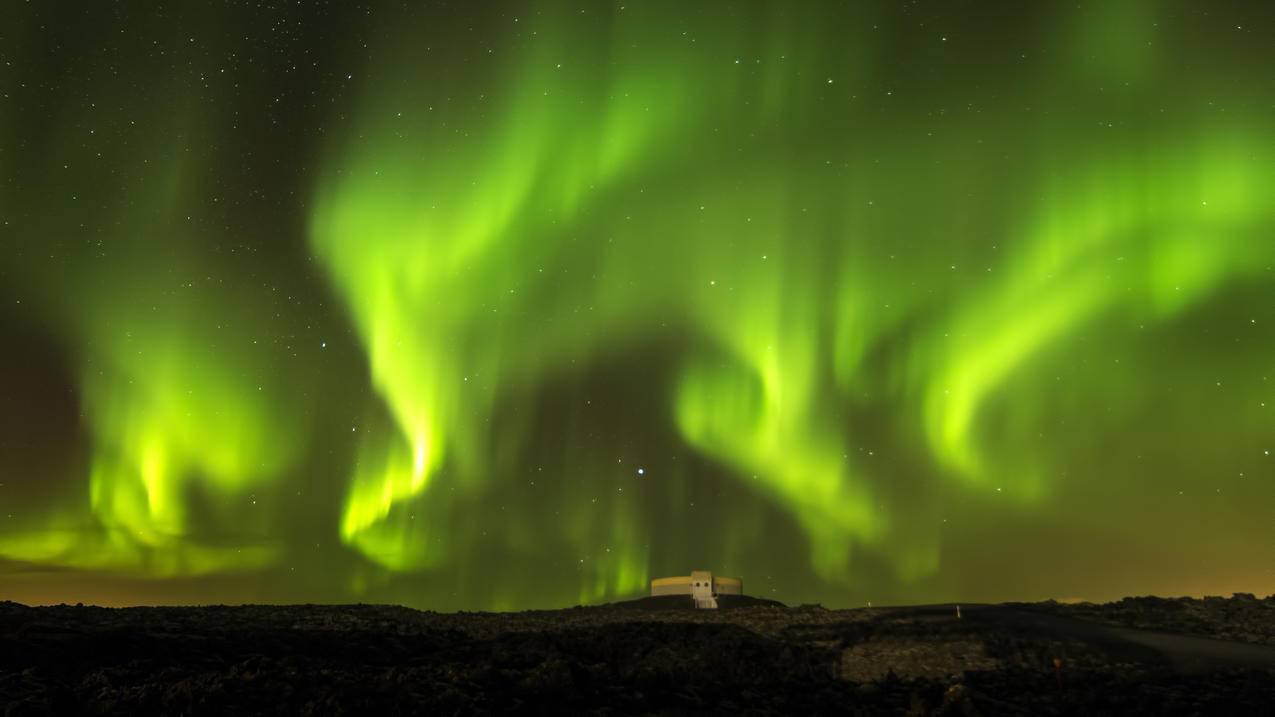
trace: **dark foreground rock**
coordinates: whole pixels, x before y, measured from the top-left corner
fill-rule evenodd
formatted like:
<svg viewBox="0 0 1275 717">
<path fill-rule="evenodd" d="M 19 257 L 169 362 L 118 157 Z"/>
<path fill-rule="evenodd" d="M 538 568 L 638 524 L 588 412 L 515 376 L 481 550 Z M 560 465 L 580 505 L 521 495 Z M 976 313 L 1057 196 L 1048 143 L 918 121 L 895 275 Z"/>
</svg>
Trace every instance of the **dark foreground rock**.
<svg viewBox="0 0 1275 717">
<path fill-rule="evenodd" d="M 1268 714 L 1275 701 L 1275 647 L 1148 632 L 1076 618 L 1055 605 L 965 606 L 959 620 L 953 606 L 838 611 L 761 602 L 715 612 L 678 609 L 660 602 L 637 602 L 608 606 L 514 613 L 431 613 L 390 606 L 265 606 L 114 609 L 64 606 L 37 608 L 0 602 L 0 702 L 6 714 L 353 714 L 534 712 L 677 713 L 681 712 L 887 714 Z M 1258 630 L 1252 609 L 1239 610 L 1247 629 Z"/>
<path fill-rule="evenodd" d="M 1047 610 L 1060 614 L 1135 628 L 1177 632 L 1275 646 L 1275 595 L 1260 599 L 1249 593 L 1237 593 L 1230 598 L 1207 596 L 1201 599 L 1192 598 L 1130 597 L 1111 603 L 1099 604 L 1085 602 L 1074 604 L 1042 603 L 1034 604 L 1032 609 Z"/>
</svg>

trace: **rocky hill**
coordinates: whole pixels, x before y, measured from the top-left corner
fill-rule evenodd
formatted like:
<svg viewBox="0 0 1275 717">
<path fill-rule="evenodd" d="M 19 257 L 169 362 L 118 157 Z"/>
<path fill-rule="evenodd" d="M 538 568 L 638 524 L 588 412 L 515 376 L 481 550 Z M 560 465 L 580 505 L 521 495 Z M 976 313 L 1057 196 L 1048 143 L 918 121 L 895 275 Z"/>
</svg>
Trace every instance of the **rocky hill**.
<svg viewBox="0 0 1275 717">
<path fill-rule="evenodd" d="M 1146 597 L 1102 606 L 1039 604 L 964 606 L 958 619 L 954 606 L 829 610 L 817 606 L 787 607 L 764 600 L 717 611 L 698 611 L 647 601 L 549 611 L 443 614 L 379 605 L 212 606 L 109 609 L 79 606 L 30 607 L 0 602 L 0 701 L 7 714 L 485 713 L 499 711 L 650 713 L 706 712 L 908 714 L 1263 714 L 1275 703 L 1275 647 L 1261 644 L 1273 629 L 1268 600 L 1238 597 L 1173 606 Z"/>
</svg>

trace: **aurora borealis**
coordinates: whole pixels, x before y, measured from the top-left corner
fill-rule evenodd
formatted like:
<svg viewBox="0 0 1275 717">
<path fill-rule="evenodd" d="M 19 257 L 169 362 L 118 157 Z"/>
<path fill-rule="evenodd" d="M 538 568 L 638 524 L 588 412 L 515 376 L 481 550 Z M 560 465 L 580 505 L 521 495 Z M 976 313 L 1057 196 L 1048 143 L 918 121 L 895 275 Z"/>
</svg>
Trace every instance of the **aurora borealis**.
<svg viewBox="0 0 1275 717">
<path fill-rule="evenodd" d="M 0 597 L 33 602 L 393 602 L 438 609 L 514 609 L 602 602 L 640 594 L 650 578 L 702 568 L 743 577 L 747 593 L 832 605 L 1275 591 L 1275 78 L 1275 10 L 1247 2 L 914 3 L 540 2 L 163 6 L 2 2 L 0 12 Z"/>
</svg>

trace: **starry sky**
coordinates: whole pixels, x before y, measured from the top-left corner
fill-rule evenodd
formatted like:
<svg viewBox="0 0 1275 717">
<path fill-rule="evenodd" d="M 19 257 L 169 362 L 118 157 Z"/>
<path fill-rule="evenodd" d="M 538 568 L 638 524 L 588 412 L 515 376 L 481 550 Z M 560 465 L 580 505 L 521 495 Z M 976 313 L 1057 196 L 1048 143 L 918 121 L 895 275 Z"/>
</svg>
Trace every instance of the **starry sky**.
<svg viewBox="0 0 1275 717">
<path fill-rule="evenodd" d="M 722 2 L 100 3 L 0 1 L 0 597 L 32 603 L 391 602 L 432 609 L 519 609 L 600 603 L 642 594 L 650 578 L 706 569 L 743 578 L 746 593 L 826 606 L 1275 592 L 1275 46 L 1275 5 L 1246 2 Z"/>
</svg>

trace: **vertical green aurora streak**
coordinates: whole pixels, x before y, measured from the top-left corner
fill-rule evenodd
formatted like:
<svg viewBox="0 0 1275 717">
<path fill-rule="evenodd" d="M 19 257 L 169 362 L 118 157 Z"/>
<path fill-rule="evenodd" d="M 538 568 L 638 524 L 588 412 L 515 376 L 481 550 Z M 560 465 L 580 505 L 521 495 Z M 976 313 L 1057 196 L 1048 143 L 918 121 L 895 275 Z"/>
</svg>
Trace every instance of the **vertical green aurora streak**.
<svg viewBox="0 0 1275 717">
<path fill-rule="evenodd" d="M 76 94 L 90 99 L 55 112 L 55 134 L 76 139 L 50 146 L 38 165 L 23 167 L 7 196 L 19 239 L 6 253 L 7 277 L 20 305 L 34 305 L 41 313 L 39 321 L 53 327 L 73 366 L 89 451 L 86 490 L 43 515 L 18 517 L 19 529 L 0 538 L 0 554 L 29 562 L 158 577 L 255 570 L 278 559 L 267 537 L 269 517 L 262 513 L 247 516 L 233 507 L 295 464 L 303 439 L 295 413 L 304 387 L 279 373 L 278 350 L 256 345 L 277 330 L 256 315 L 279 302 L 272 292 L 218 256 L 224 245 L 196 216 L 210 214 L 201 200 L 216 153 L 208 149 L 215 117 L 200 117 L 165 78 L 163 68 L 134 68 L 133 85 L 103 70 L 72 80 Z M 39 196 L 52 209 L 28 215 L 15 208 Z M 97 102 L 122 102 L 129 110 L 97 113 Z M 40 483 L 38 477 L 9 473 L 7 478 Z"/>
<path fill-rule="evenodd" d="M 599 601 L 639 593 L 651 575 L 702 565 L 743 574 L 750 587 L 793 599 L 970 599 L 1275 588 L 1270 540 L 1271 362 L 1275 87 L 1257 76 L 1259 18 L 1133 0 L 1022 11 L 821 4 L 534 3 L 457 14 L 380 9 L 343 18 L 351 37 L 314 64 L 324 78 L 293 116 L 305 140 L 275 151 L 239 134 L 240 117 L 288 88 L 259 78 L 254 92 L 229 90 L 210 116 L 189 87 L 138 60 L 122 62 L 128 83 L 99 72 L 71 81 L 67 95 L 112 97 L 108 109 L 65 103 L 50 128 L 32 129 L 33 116 L 0 114 L 3 171 L 23 174 L 0 194 L 12 246 L 0 281 L 48 331 L 75 380 L 86 457 L 57 488 L 18 496 L 22 514 L 0 533 L 0 555 L 21 566 L 65 566 L 101 576 L 277 575 L 300 564 L 305 576 L 273 593 L 501 608 Z M 206 197 L 230 178 L 239 151 L 276 155 L 293 198 L 235 221 Z M 222 57 L 252 55 L 240 14 L 213 15 L 167 41 L 202 76 L 216 74 Z M 1199 565 L 1224 552 L 1201 576 L 1156 573 L 1176 560 Z M 113 126 L 109 147 L 82 136 L 93 126 Z M 24 467 L 1 463 L 9 491 Z M 286 518 L 298 501 L 316 518 Z M 40 38 L 34 19 L 13 36 Z"/>
</svg>

